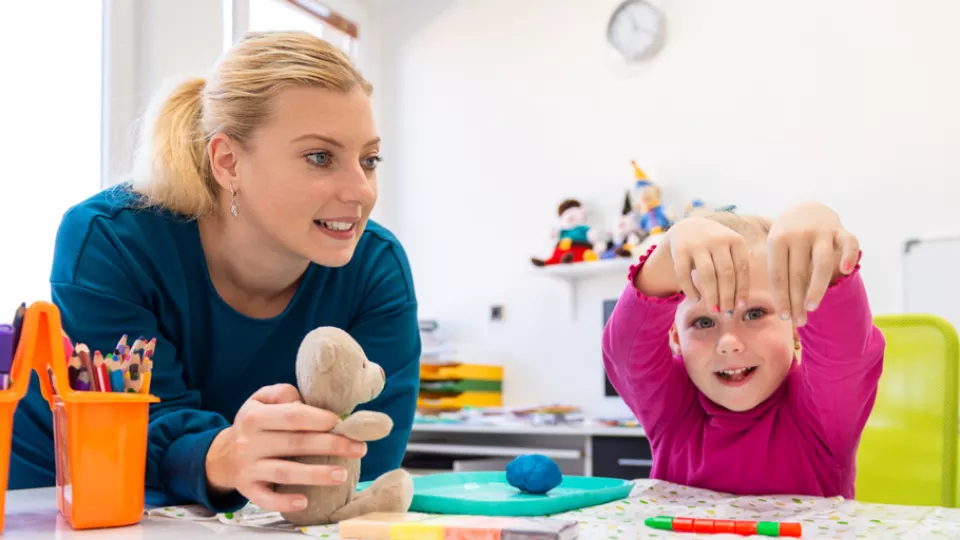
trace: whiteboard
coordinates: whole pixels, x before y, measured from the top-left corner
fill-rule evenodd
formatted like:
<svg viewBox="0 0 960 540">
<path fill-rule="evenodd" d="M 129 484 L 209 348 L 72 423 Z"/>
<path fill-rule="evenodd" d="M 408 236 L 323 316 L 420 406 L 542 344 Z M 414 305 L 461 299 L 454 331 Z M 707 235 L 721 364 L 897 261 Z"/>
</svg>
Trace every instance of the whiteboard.
<svg viewBox="0 0 960 540">
<path fill-rule="evenodd" d="M 903 292 L 904 312 L 938 315 L 949 322 L 960 332 L 960 253 L 960 233 L 908 239 L 904 244 L 903 255 Z"/>
</svg>

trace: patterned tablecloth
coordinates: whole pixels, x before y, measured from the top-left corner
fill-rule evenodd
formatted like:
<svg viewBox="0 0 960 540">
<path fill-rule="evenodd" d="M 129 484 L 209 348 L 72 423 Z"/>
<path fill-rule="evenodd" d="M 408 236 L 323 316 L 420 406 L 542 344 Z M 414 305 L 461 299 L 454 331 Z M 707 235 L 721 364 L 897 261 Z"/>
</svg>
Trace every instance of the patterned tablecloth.
<svg viewBox="0 0 960 540">
<path fill-rule="evenodd" d="M 590 540 L 689 538 L 744 538 L 739 536 L 714 534 L 708 535 L 680 534 L 648 528 L 642 523 L 646 517 L 665 515 L 722 519 L 739 519 L 800 522 L 803 526 L 803 538 L 846 539 L 860 538 L 909 540 L 918 539 L 960 539 L 960 509 L 870 504 L 836 498 L 792 497 L 784 496 L 750 497 L 734 496 L 653 480 L 638 480 L 629 498 L 615 502 L 553 516 L 578 520 L 580 527 L 579 539 Z M 249 505 L 238 513 L 214 515 L 197 506 L 155 508 L 148 511 L 149 515 L 196 520 L 217 520 L 221 523 L 240 526 L 284 530 L 332 540 L 340 538 L 335 525 L 303 528 L 299 529 L 285 522 L 276 514 Z"/>
</svg>

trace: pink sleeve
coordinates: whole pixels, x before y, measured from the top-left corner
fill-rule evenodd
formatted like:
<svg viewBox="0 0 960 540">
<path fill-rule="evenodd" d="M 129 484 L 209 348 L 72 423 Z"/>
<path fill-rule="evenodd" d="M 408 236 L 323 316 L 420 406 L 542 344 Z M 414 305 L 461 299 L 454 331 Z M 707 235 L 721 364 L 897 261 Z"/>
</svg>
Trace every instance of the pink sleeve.
<svg viewBox="0 0 960 540">
<path fill-rule="evenodd" d="M 687 409 L 683 404 L 694 400 L 693 385 L 680 361 L 674 361 L 669 345 L 668 332 L 673 322 L 677 306 L 684 296 L 678 294 L 665 298 L 648 297 L 635 288 L 632 281 L 654 248 L 652 247 L 630 270 L 628 282 L 604 330 L 602 348 L 605 369 L 612 384 L 642 425 L 651 441 L 656 439 L 677 412 Z"/>
<path fill-rule="evenodd" d="M 817 310 L 808 314 L 807 324 L 798 329 L 801 343 L 800 363 L 802 388 L 795 395 L 804 409 L 811 412 L 826 442 L 836 455 L 845 455 L 856 445 L 872 409 L 881 375 L 885 342 L 883 335 L 875 325 L 858 265 L 850 275 L 842 277 L 829 288 Z"/>
</svg>

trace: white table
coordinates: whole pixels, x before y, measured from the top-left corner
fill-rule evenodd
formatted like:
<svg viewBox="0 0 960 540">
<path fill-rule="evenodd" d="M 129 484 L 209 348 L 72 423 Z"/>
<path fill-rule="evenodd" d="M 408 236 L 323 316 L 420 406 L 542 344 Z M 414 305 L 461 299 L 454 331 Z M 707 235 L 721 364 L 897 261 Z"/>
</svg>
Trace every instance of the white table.
<svg viewBox="0 0 960 540">
<path fill-rule="evenodd" d="M 60 540 L 87 539 L 159 540 L 168 539 L 186 540 L 196 538 L 218 537 L 227 533 L 233 539 L 294 538 L 301 538 L 298 534 L 227 526 L 213 521 L 203 522 L 144 516 L 143 521 L 137 525 L 107 529 L 98 529 L 74 531 L 57 510 L 55 488 L 33 489 L 8 491 L 6 495 L 5 525 L 0 540 L 48 540 L 52 538 Z"/>
</svg>

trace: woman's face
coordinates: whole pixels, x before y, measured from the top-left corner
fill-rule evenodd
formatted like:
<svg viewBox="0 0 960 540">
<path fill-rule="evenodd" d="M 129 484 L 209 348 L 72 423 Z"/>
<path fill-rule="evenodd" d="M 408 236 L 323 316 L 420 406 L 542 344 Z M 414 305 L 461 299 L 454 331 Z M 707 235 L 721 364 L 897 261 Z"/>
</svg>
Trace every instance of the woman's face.
<svg viewBox="0 0 960 540">
<path fill-rule="evenodd" d="M 273 101 L 273 111 L 266 123 L 257 130 L 237 161 L 238 203 L 241 219 L 247 220 L 287 255 L 305 258 L 323 266 L 338 267 L 349 263 L 377 199 L 376 168 L 378 164 L 380 144 L 369 98 L 360 87 L 347 93 L 310 87 L 293 87 L 283 91 Z"/>
</svg>

